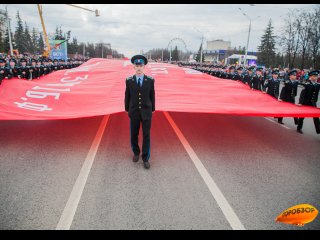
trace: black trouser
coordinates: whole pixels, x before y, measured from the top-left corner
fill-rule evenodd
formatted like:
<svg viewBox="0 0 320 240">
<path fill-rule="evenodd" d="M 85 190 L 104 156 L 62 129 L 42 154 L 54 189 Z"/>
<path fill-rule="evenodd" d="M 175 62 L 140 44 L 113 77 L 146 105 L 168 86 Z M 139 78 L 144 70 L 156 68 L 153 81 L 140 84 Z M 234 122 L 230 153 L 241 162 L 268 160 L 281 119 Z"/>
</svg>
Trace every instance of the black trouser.
<svg viewBox="0 0 320 240">
<path fill-rule="evenodd" d="M 317 133 L 320 134 L 320 122 L 319 118 L 313 118 L 314 123 L 315 127 Z M 299 118 L 297 129 L 300 130 L 302 129 L 303 125 L 304 118 Z"/>
<path fill-rule="evenodd" d="M 150 135 L 151 123 L 151 119 L 146 120 L 142 120 L 140 114 L 140 118 L 130 118 L 130 128 L 131 144 L 132 150 L 135 155 L 139 155 L 141 151 L 140 150 L 138 143 L 138 138 L 140 126 L 141 122 L 142 124 L 143 137 L 142 152 L 142 157 L 143 161 L 148 161 L 150 157 Z"/>
<path fill-rule="evenodd" d="M 298 118 L 294 117 L 294 122 L 296 126 L 298 123 Z M 282 122 L 283 118 L 284 117 L 279 117 L 278 120 L 278 122 Z"/>
</svg>

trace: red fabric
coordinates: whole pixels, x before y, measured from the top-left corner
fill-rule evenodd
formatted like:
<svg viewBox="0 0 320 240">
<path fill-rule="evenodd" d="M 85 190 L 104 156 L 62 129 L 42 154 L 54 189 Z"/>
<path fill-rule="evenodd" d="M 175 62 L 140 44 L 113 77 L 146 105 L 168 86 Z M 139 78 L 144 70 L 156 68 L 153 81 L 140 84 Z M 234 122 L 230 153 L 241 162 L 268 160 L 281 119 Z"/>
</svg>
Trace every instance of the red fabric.
<svg viewBox="0 0 320 240">
<path fill-rule="evenodd" d="M 130 60 L 123 60 L 101 59 L 96 58 L 90 60 L 77 68 L 66 70 L 61 70 L 32 81 L 17 79 L 4 80 L 0 88 L 0 120 L 66 119 L 110 114 L 124 111 L 124 103 L 125 81 L 126 77 L 135 74 Z M 148 62 L 145 73 L 155 78 L 156 105 L 156 111 L 196 112 L 258 116 L 311 117 L 320 117 L 320 109 L 305 106 L 299 107 L 291 103 L 279 102 L 270 96 L 259 91 L 253 91 L 242 83 L 230 80 L 216 78 L 200 72 L 170 64 Z"/>
</svg>

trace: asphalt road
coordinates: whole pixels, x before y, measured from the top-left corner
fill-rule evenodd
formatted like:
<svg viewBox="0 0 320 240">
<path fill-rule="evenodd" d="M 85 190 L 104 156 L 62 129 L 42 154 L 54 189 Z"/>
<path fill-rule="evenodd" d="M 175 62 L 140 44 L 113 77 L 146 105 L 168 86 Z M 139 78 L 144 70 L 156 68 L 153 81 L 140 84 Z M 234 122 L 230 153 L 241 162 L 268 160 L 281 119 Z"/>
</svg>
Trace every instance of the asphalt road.
<svg viewBox="0 0 320 240">
<path fill-rule="evenodd" d="M 302 227 L 277 223 L 273 220 L 284 210 L 294 205 L 308 202 L 319 210 L 320 188 L 320 135 L 315 133 L 312 119 L 305 119 L 304 134 L 296 133 L 292 118 L 284 118 L 285 126 L 277 124 L 272 118 L 209 114 L 181 113 L 170 113 L 170 115 L 246 229 L 320 229 L 320 218 Z M 71 224 L 70 229 L 232 229 L 221 208 L 217 203 L 186 150 L 163 113 L 155 112 L 151 132 L 151 168 L 145 171 L 141 160 L 133 164 L 129 138 L 129 119 L 125 113 L 114 114 L 110 116 Z M 58 223 L 104 116 L 97 117 L 67 120 L 43 121 L 0 121 L 0 229 L 56 229 Z"/>
</svg>

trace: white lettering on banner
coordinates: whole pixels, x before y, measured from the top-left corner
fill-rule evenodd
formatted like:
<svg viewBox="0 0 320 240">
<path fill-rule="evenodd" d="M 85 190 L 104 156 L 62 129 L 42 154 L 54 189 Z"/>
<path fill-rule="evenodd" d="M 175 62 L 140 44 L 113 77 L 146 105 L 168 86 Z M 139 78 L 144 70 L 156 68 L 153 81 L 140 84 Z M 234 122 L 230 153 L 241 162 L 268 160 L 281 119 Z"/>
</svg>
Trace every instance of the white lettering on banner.
<svg viewBox="0 0 320 240">
<path fill-rule="evenodd" d="M 46 84 L 46 86 L 58 86 L 56 87 L 61 86 L 65 86 L 70 87 L 76 85 L 74 84 L 79 84 L 82 82 L 75 82 L 71 83 L 65 83 L 61 84 L 63 83 L 53 84 Z"/>
<path fill-rule="evenodd" d="M 129 65 L 131 65 L 131 60 L 127 60 L 123 62 L 123 67 L 125 67 Z"/>
<path fill-rule="evenodd" d="M 18 103 L 20 102 L 14 102 L 14 104 L 18 105 L 19 108 L 22 108 L 35 111 L 51 111 L 52 109 L 53 108 L 48 108 L 48 106 L 44 104 L 39 104 L 28 102 Z"/>
<path fill-rule="evenodd" d="M 49 92 L 35 91 L 27 90 L 26 92 L 26 96 L 31 98 L 44 99 L 50 96 L 55 98 L 53 99 L 58 100 L 59 100 L 61 93 L 58 92 L 69 92 L 72 90 L 69 88 L 61 88 L 63 89 L 55 88 L 49 88 L 38 86 L 36 86 L 31 89 L 36 90 L 42 90 L 59 91 L 57 92 Z M 43 84 L 46 86 L 63 87 L 71 87 L 77 84 L 80 84 L 83 80 L 87 80 L 89 75 L 85 75 L 81 77 L 77 77 L 74 79 L 68 79 L 71 77 L 65 77 L 59 80 L 64 83 Z M 17 105 L 17 107 L 22 108 L 29 110 L 36 111 L 51 111 L 52 109 L 53 108 L 49 108 L 46 104 L 41 104 L 29 102 L 15 102 L 13 103 Z M 22 101 L 27 101 L 27 97 L 21 97 Z"/>
<path fill-rule="evenodd" d="M 58 99 L 59 99 L 60 95 L 60 93 L 55 93 L 41 92 L 31 91 L 29 89 L 26 93 L 26 96 L 32 98 L 46 98 L 48 96 L 56 96 L 53 98 Z"/>
<path fill-rule="evenodd" d="M 69 92 L 70 90 L 70 88 L 62 89 L 50 88 L 38 87 L 40 86 L 36 86 L 31 89 L 38 90 L 49 90 L 56 91 Z"/>
<path fill-rule="evenodd" d="M 168 72 L 166 68 L 164 67 L 160 68 L 151 68 L 150 70 L 152 75 L 163 74 L 168 74 Z"/>
<path fill-rule="evenodd" d="M 86 75 L 82 78 L 83 77 L 75 77 L 77 78 L 70 80 L 68 80 L 66 79 L 71 77 L 67 77 L 60 80 L 62 82 L 75 82 L 79 80 L 86 80 L 88 77 L 88 75 Z"/>
<path fill-rule="evenodd" d="M 90 71 L 88 70 L 92 67 L 94 67 L 100 64 L 100 62 L 97 62 L 93 64 L 80 67 L 77 67 L 72 69 L 66 70 L 66 73 L 65 71 L 64 75 L 68 75 L 68 73 L 80 72 L 87 71 L 85 72 Z"/>
<path fill-rule="evenodd" d="M 198 71 L 197 71 L 193 69 L 187 68 L 183 68 L 183 70 L 184 70 L 186 74 L 197 74 L 201 75 L 203 73 Z"/>
<path fill-rule="evenodd" d="M 180 68 L 176 65 L 170 64 L 156 63 L 152 63 L 148 64 L 149 69 L 150 68 L 157 67 L 174 68 Z"/>
</svg>

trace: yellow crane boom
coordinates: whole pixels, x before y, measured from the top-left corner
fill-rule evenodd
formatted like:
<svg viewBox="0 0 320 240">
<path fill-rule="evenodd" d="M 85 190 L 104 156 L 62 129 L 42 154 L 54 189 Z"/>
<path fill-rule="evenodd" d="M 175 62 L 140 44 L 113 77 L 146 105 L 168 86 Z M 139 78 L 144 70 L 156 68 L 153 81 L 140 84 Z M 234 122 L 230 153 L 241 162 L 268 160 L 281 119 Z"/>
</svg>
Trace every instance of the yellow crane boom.
<svg viewBox="0 0 320 240">
<path fill-rule="evenodd" d="M 42 14 L 42 6 L 41 4 L 37 4 L 39 14 L 43 30 L 45 40 L 46 48 L 43 53 L 42 55 L 45 57 L 49 57 L 51 49 L 51 48 L 45 26 Z M 92 10 L 82 7 L 72 4 L 65 4 L 67 5 L 83 9 L 89 11 L 94 12 L 96 16 L 100 16 L 99 12 L 96 8 L 96 10 Z"/>
<path fill-rule="evenodd" d="M 42 15 L 42 6 L 39 4 L 37 4 L 40 17 L 43 30 L 46 46 L 46 48 L 44 52 L 43 51 L 43 56 L 46 57 L 48 57 L 50 53 L 51 49 L 48 37 L 47 35 L 45 26 Z"/>
</svg>

